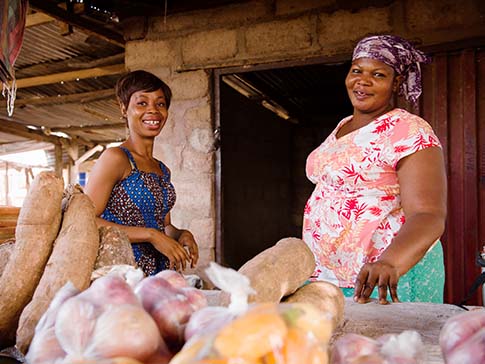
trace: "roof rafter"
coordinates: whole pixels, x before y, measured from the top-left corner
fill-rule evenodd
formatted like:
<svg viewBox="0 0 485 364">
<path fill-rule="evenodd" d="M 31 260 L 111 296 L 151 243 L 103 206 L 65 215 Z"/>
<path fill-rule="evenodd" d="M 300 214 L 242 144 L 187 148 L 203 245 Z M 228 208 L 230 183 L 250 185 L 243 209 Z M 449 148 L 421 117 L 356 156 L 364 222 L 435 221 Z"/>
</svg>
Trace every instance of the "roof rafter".
<svg viewBox="0 0 485 364">
<path fill-rule="evenodd" d="M 47 75 L 17 79 L 16 84 L 17 88 L 21 88 L 37 86 L 55 83 L 63 81 L 70 81 L 78 79 L 82 79 L 109 75 L 120 74 L 126 71 L 124 64 L 117 64 L 115 65 L 104 66 L 87 69 L 76 70 Z"/>
<path fill-rule="evenodd" d="M 78 103 L 82 104 L 90 102 L 104 99 L 113 97 L 115 93 L 114 89 L 104 89 L 106 90 L 93 91 L 74 94 L 70 94 L 61 96 L 38 97 L 34 97 L 22 99 L 15 99 L 15 107 L 34 106 L 38 106 L 60 104 L 74 103 Z"/>
<path fill-rule="evenodd" d="M 3 117 L 0 117 L 0 131 L 25 138 L 40 141 L 47 142 L 60 145 L 60 137 L 46 135 L 39 131 L 28 128 L 27 125 L 13 121 Z"/>
</svg>

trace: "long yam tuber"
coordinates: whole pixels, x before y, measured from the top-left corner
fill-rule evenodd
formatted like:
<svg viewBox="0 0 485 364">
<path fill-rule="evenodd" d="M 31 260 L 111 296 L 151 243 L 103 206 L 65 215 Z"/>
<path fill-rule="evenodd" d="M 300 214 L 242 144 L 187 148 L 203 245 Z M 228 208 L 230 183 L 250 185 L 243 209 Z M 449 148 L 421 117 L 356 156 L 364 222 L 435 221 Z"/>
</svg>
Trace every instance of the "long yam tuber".
<svg viewBox="0 0 485 364">
<path fill-rule="evenodd" d="M 94 206 L 88 196 L 83 193 L 80 187 L 69 186 L 66 190 L 64 201 L 66 201 L 64 211 L 61 229 L 55 242 L 53 250 L 37 288 L 31 301 L 25 308 L 21 314 L 17 331 L 16 347 L 22 352 L 26 352 L 34 334 L 35 326 L 48 307 L 56 292 L 68 282 L 72 282 L 75 288 L 82 291 L 88 287 L 99 247 L 99 237 Z"/>
<path fill-rule="evenodd" d="M 294 292 L 309 278 L 315 267 L 314 255 L 308 247 L 302 240 L 295 238 L 283 238 L 274 246 L 265 250 L 244 264 L 238 271 L 250 279 L 251 286 L 257 293 L 249 296 L 248 302 L 266 302 L 279 303 L 282 298 Z"/>
<path fill-rule="evenodd" d="M 64 186 L 63 181 L 52 172 L 42 172 L 34 178 L 19 214 L 16 230 L 16 240 L 15 247 L 0 279 L 0 348 L 13 344 L 18 320 L 23 309 L 31 298 L 44 270 L 47 261 L 52 250 L 53 243 L 59 230 L 61 219 L 61 203 Z"/>
<path fill-rule="evenodd" d="M 1 243 L 0 244 L 0 278 L 1 276 L 15 247 L 15 241 L 14 239 L 10 239 Z"/>
<path fill-rule="evenodd" d="M 312 304 L 321 311 L 329 313 L 332 317 L 333 329 L 337 328 L 342 322 L 344 314 L 344 310 L 345 300 L 342 291 L 336 286 L 328 282 L 319 281 L 317 282 L 312 282 L 296 290 L 296 292 L 284 299 L 285 302 L 292 303 L 300 302 L 301 303 L 308 303 Z"/>
<path fill-rule="evenodd" d="M 95 270 L 106 266 L 119 265 L 127 265 L 136 266 L 136 262 L 129 238 L 126 233 L 117 227 L 113 226 L 101 226 L 99 229 L 99 249 L 94 268 Z"/>
</svg>

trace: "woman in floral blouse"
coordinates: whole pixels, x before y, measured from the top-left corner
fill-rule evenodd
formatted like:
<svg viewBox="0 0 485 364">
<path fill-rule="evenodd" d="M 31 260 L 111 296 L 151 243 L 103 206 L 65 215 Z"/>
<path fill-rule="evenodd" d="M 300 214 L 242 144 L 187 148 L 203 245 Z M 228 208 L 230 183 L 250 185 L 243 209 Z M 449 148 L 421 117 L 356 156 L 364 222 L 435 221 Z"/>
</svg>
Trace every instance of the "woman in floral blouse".
<svg viewBox="0 0 485 364">
<path fill-rule="evenodd" d="M 392 107 L 393 95 L 397 92 L 414 104 L 421 93 L 420 63 L 428 62 L 428 58 L 405 40 L 395 36 L 383 35 L 365 38 L 359 42 L 354 50 L 351 67 L 345 81 L 348 94 L 353 106 L 353 115 L 343 119 L 323 143 L 308 156 L 306 170 L 307 176 L 316 186 L 305 207 L 303 229 L 303 238 L 315 254 L 317 265 L 312 279 L 329 281 L 341 287 L 346 296 L 353 296 L 355 301 L 365 303 L 372 297 L 378 298 L 379 303 L 386 304 L 389 300 L 443 302 L 444 271 L 442 247 L 439 239 L 444 230 L 446 214 L 446 180 L 443 155 L 440 143 L 430 125 L 423 119 L 402 109 Z"/>
</svg>

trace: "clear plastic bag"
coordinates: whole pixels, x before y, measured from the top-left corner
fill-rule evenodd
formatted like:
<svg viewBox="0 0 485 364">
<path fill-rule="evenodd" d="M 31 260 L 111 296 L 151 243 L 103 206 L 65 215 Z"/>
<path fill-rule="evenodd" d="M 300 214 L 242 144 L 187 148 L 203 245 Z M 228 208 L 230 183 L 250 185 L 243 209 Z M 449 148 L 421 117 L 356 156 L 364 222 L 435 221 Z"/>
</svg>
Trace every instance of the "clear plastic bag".
<svg viewBox="0 0 485 364">
<path fill-rule="evenodd" d="M 44 313 L 36 326 L 34 336 L 25 359 L 30 364 L 54 364 L 62 362 L 66 354 L 62 348 L 55 334 L 55 324 L 58 311 L 61 306 L 65 301 L 79 293 L 79 290 L 70 282 L 68 282 L 60 289 L 58 291 L 51 302 L 46 312 Z"/>
<path fill-rule="evenodd" d="M 469 311 L 453 316 L 447 320 L 440 333 L 439 341 L 443 354 L 446 363 L 453 364 L 453 363 L 466 364 L 485 364 L 485 310 L 479 309 L 480 310 Z"/>
<path fill-rule="evenodd" d="M 134 291 L 145 309 L 155 321 L 162 337 L 168 346 L 171 352 L 175 353 L 180 350 L 185 341 L 184 336 L 185 327 L 193 313 L 207 306 L 207 300 L 200 290 L 188 286 L 183 276 L 173 271 L 163 271 L 153 276 L 147 277 L 137 284 Z"/>
<path fill-rule="evenodd" d="M 339 338 L 334 344 L 332 352 L 332 364 L 425 364 L 425 352 L 424 345 L 419 334 L 415 331 L 408 330 L 398 334 L 390 334 L 379 337 L 375 340 L 366 336 L 350 333 Z"/>
<path fill-rule="evenodd" d="M 247 297 L 252 291 L 247 278 L 231 269 L 221 267 L 213 263 L 207 273 L 212 282 L 218 287 L 231 294 L 231 304 L 227 307 L 207 307 L 195 313 L 190 320 L 185 333 L 191 337 L 169 364 L 191 364 L 230 363 L 253 364 L 275 363 L 282 364 L 328 364 L 327 346 L 332 330 L 332 323 L 330 317 L 309 304 L 297 303 L 293 304 L 287 303 L 276 304 L 272 303 L 248 304 Z M 199 328 L 198 332 L 187 334 L 188 328 Z"/>
<path fill-rule="evenodd" d="M 57 314 L 55 326 L 55 333 L 61 346 L 67 354 L 64 363 L 69 364 L 84 360 L 100 360 L 113 357 L 124 356 L 143 361 L 152 355 L 163 343 L 156 325 L 152 318 L 143 308 L 131 288 L 125 280 L 117 276 L 105 276 L 98 279 L 86 290 L 64 302 Z"/>
</svg>

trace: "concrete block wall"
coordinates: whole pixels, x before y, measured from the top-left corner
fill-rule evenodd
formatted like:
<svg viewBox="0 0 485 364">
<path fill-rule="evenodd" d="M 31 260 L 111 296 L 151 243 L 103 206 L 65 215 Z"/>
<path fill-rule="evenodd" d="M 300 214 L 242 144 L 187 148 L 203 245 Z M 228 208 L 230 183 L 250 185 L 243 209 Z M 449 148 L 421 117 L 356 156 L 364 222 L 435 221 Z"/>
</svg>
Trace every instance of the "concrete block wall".
<svg viewBox="0 0 485 364">
<path fill-rule="evenodd" d="M 174 100 L 170 110 L 169 122 L 157 141 L 155 155 L 168 163 L 179 197 L 172 215 L 175 224 L 181 227 L 192 229 L 198 240 L 203 254 L 201 268 L 213 259 L 215 230 L 213 124 L 211 114 L 210 69 L 229 66 L 238 66 L 322 57 L 349 57 L 356 41 L 369 34 L 382 33 L 396 34 L 424 45 L 432 45 L 485 36 L 485 2 L 473 0 L 385 0 L 373 3 L 381 6 L 368 6 L 365 1 L 325 0 L 253 0 L 217 8 L 129 21 L 125 25 L 126 51 L 125 62 L 128 70 L 145 69 L 162 77 L 173 88 Z"/>
</svg>

